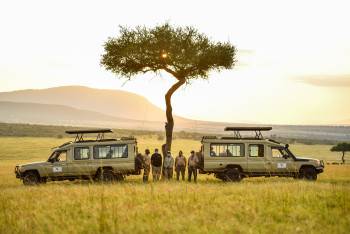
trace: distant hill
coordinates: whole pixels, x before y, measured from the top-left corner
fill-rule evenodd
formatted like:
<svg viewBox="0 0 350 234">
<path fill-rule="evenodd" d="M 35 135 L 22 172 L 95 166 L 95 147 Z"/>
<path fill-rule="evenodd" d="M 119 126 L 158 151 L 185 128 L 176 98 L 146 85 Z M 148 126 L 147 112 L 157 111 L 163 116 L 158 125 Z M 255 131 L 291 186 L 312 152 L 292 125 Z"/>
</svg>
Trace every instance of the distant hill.
<svg viewBox="0 0 350 234">
<path fill-rule="evenodd" d="M 59 87 L 45 89 L 31 90 L 23 90 L 8 92 L 0 92 L 0 101 L 18 102 L 62 105 L 84 110 L 88 110 L 98 112 L 103 114 L 120 118 L 145 121 L 165 121 L 165 116 L 164 111 L 151 103 L 145 98 L 139 95 L 125 91 L 117 90 L 96 89 L 80 86 L 65 86 Z M 184 118 L 176 117 L 176 121 L 187 121 Z"/>
<path fill-rule="evenodd" d="M 10 92 L 0 92 L 0 122 L 9 123 L 22 123 L 52 125 L 64 125 L 88 127 L 106 127 L 124 129 L 139 129 L 157 131 L 164 131 L 165 114 L 164 111 L 152 104 L 144 97 L 126 91 L 96 89 L 79 86 L 68 86 L 37 90 L 22 90 Z M 350 141 L 350 126 L 323 126 L 273 125 L 273 131 L 264 134 L 277 137 L 293 139 L 295 138 L 308 139 Z M 254 124 L 228 123 L 192 120 L 175 116 L 175 131 L 200 132 L 207 134 L 224 134 L 223 130 L 225 126 L 254 126 Z"/>
<path fill-rule="evenodd" d="M 126 128 L 135 129 L 160 129 L 160 122 L 152 122 L 133 120 L 111 116 L 88 110 L 83 110 L 71 107 L 59 105 L 31 103 L 7 102 L 0 101 L 0 122 L 9 123 L 29 123 L 34 124 L 57 125 L 64 125 L 100 127 Z"/>
</svg>

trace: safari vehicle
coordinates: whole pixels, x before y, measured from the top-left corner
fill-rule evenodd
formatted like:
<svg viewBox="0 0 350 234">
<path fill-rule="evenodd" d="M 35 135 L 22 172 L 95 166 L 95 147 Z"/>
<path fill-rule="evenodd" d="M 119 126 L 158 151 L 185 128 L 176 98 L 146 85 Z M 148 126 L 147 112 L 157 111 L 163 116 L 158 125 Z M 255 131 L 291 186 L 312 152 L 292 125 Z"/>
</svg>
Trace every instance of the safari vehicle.
<svg viewBox="0 0 350 234">
<path fill-rule="evenodd" d="M 66 131 L 67 134 L 76 134 L 74 142 L 67 142 L 54 149 L 51 155 L 46 162 L 41 162 L 18 165 L 15 168 L 16 177 L 22 180 L 25 185 L 32 185 L 40 183 L 46 183 L 46 181 L 68 180 L 83 179 L 104 181 L 123 180 L 126 175 L 135 174 L 139 174 L 138 166 L 135 160 L 137 148 L 137 142 L 135 138 L 131 137 L 123 137 L 119 139 L 105 139 L 103 134 L 113 132 L 109 129 L 99 129 L 95 130 Z M 84 134 L 89 134 L 92 133 L 98 133 L 96 139 L 92 140 L 84 140 Z"/>
<path fill-rule="evenodd" d="M 240 181 L 242 178 L 262 176 L 269 177 L 273 176 L 286 177 L 291 177 L 309 180 L 316 180 L 318 174 L 323 172 L 325 163 L 321 160 L 309 158 L 303 158 L 295 156 L 289 149 L 287 144 L 283 144 L 271 139 L 265 139 L 262 135 L 261 131 L 268 131 L 273 129 L 270 127 L 226 127 L 224 131 L 233 131 L 233 137 L 228 137 L 204 136 L 202 139 L 202 153 L 201 168 L 200 172 L 209 174 L 213 173 L 218 178 L 224 181 Z M 242 137 L 241 131 L 248 131 L 255 132 L 255 137 Z"/>
</svg>

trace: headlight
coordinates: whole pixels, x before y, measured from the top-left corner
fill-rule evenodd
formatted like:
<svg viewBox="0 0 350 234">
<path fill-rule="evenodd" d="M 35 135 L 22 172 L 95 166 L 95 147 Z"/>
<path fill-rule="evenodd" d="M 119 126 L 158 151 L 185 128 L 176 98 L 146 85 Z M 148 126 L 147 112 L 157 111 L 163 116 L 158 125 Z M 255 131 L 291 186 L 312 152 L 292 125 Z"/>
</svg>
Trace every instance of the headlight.
<svg viewBox="0 0 350 234">
<path fill-rule="evenodd" d="M 320 164 L 323 168 L 324 166 L 324 161 L 322 160 L 320 160 Z"/>
</svg>

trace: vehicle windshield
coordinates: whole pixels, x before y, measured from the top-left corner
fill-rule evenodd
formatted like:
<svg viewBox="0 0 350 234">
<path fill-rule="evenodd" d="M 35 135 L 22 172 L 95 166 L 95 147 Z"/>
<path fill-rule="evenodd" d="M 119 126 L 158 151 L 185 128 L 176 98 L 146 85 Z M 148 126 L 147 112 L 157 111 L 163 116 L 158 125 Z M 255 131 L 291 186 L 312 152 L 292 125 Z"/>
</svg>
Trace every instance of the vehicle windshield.
<svg viewBox="0 0 350 234">
<path fill-rule="evenodd" d="M 49 162 L 53 161 L 57 156 L 57 151 L 53 151 L 55 152 L 51 152 L 53 153 L 49 156 L 48 161 Z"/>
<path fill-rule="evenodd" d="M 284 148 L 280 148 L 279 150 L 284 157 L 288 157 L 289 156 L 289 152 Z"/>
<path fill-rule="evenodd" d="M 293 153 L 290 151 L 288 147 L 284 148 L 284 149 L 290 156 L 295 157 Z"/>
</svg>

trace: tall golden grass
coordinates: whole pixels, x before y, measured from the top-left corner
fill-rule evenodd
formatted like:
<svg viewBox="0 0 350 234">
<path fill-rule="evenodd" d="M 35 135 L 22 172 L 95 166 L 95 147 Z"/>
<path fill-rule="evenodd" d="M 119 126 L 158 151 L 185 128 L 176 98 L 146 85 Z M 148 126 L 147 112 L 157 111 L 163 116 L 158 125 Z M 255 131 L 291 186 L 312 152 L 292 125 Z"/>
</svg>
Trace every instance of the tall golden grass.
<svg viewBox="0 0 350 234">
<path fill-rule="evenodd" d="M 350 165 L 329 165 L 316 182 L 309 182 L 285 178 L 257 178 L 245 179 L 239 183 L 224 183 L 209 175 L 201 175 L 197 184 L 175 181 L 143 184 L 141 176 L 129 176 L 125 182 L 110 184 L 97 184 L 85 181 L 65 182 L 52 182 L 45 185 L 30 187 L 23 186 L 14 176 L 13 168 L 16 163 L 43 160 L 47 158 L 51 148 L 62 143 L 63 139 L 39 138 L 0 138 L 0 233 L 169 233 L 336 233 L 349 233 L 350 228 Z M 338 156 L 328 152 L 328 147 L 295 145 L 290 147 L 297 153 L 325 159 Z M 195 141 L 176 139 L 173 144 L 174 153 L 181 149 L 187 154 L 192 149 L 199 149 L 200 143 Z M 138 140 L 140 151 L 150 148 L 160 147 L 161 142 L 155 138 L 142 138 Z"/>
</svg>

